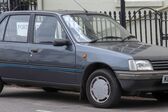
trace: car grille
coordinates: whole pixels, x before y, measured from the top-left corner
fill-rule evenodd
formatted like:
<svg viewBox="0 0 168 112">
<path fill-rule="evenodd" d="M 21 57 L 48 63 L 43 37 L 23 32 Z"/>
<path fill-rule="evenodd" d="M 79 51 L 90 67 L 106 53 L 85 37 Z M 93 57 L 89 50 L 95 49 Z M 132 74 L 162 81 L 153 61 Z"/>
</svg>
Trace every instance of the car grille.
<svg viewBox="0 0 168 112">
<path fill-rule="evenodd" d="M 163 61 L 161 60 L 159 61 L 151 61 L 152 65 L 154 70 L 168 70 L 168 60 L 165 61 L 164 59 Z"/>
</svg>

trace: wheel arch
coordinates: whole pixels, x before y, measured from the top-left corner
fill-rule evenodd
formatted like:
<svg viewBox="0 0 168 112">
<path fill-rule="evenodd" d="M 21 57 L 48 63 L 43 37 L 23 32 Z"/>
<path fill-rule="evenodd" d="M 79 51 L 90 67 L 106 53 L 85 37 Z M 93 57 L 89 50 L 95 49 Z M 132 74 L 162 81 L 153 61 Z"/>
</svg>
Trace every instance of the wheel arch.
<svg viewBox="0 0 168 112">
<path fill-rule="evenodd" d="M 88 65 L 85 69 L 83 73 L 82 81 L 80 91 L 80 98 L 81 100 L 86 99 L 86 83 L 88 79 L 91 74 L 92 73 L 96 70 L 105 68 L 111 70 L 109 71 L 113 72 L 115 77 L 116 77 L 115 73 L 111 66 L 110 66 L 107 64 L 100 62 L 95 62 L 97 63 L 92 63 Z"/>
</svg>

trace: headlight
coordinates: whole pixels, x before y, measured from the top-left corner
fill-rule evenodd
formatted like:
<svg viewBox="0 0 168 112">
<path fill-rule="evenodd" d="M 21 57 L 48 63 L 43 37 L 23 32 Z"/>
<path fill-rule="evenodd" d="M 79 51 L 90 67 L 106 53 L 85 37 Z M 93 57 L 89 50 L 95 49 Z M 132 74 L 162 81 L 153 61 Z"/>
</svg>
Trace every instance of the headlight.
<svg viewBox="0 0 168 112">
<path fill-rule="evenodd" d="M 153 70 L 153 68 L 151 64 L 148 60 L 129 60 L 129 68 L 131 71 L 144 70 Z"/>
</svg>

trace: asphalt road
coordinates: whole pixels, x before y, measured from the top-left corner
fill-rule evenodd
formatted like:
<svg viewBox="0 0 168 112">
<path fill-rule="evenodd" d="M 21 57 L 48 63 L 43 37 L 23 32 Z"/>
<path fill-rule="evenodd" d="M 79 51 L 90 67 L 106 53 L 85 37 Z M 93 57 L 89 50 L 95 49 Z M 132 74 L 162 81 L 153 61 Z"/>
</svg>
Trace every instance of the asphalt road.
<svg viewBox="0 0 168 112">
<path fill-rule="evenodd" d="M 127 97 L 122 98 L 122 99 L 121 103 L 119 107 L 114 109 L 100 109 L 92 107 L 87 101 L 83 102 L 78 100 L 79 96 L 79 93 L 67 92 L 49 93 L 45 93 L 43 90 L 39 89 L 26 88 L 14 87 L 5 87 L 0 97 L 0 112 L 168 112 L 168 102 L 159 102 L 154 99 L 147 98 Z"/>
</svg>

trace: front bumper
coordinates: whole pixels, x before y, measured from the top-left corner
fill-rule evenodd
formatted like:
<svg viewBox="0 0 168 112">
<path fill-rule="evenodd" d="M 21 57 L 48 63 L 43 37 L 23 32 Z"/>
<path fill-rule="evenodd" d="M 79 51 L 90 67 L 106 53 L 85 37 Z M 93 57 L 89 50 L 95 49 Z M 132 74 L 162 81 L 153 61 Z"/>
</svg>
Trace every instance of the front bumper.
<svg viewBox="0 0 168 112">
<path fill-rule="evenodd" d="M 137 72 L 125 71 L 116 71 L 116 74 L 121 86 L 124 91 L 132 92 L 143 91 L 153 91 L 168 90 L 168 84 L 163 84 L 162 82 L 162 78 L 164 75 L 168 75 L 168 71 L 147 71 L 141 72 L 135 71 Z"/>
</svg>

